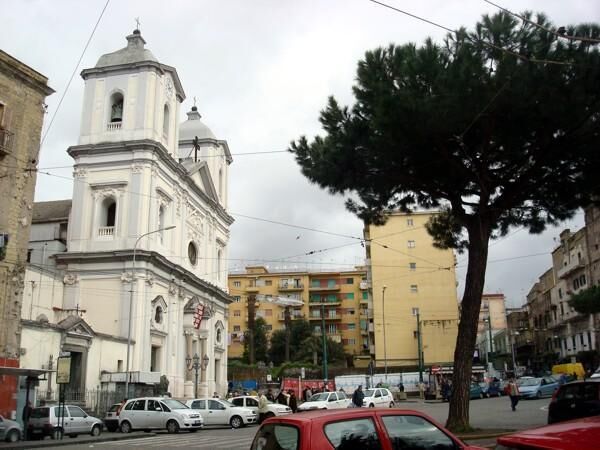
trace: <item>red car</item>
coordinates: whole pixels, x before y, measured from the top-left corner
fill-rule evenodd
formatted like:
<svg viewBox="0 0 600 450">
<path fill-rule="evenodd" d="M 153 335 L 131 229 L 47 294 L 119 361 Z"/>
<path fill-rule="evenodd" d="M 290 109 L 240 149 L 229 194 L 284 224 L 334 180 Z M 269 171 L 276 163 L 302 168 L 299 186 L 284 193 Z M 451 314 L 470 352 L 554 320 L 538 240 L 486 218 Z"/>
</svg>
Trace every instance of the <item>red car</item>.
<svg viewBox="0 0 600 450">
<path fill-rule="evenodd" d="M 600 416 L 594 416 L 575 420 L 558 423 L 516 433 L 498 438 L 497 443 L 496 450 L 596 450 L 600 448 Z"/>
<path fill-rule="evenodd" d="M 466 445 L 426 415 L 414 410 L 392 409 L 350 408 L 344 409 L 315 411 L 271 418 L 263 422 L 252 443 L 251 450 L 402 450 L 406 449 L 465 450 L 485 450 L 478 447 Z"/>
</svg>

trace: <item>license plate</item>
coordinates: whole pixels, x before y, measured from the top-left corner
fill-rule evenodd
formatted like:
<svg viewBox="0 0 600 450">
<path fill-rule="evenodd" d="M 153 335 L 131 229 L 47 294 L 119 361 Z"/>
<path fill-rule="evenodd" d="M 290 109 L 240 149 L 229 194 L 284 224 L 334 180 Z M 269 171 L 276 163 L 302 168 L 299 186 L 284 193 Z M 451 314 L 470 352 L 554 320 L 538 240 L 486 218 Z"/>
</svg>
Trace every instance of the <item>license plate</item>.
<svg viewBox="0 0 600 450">
<path fill-rule="evenodd" d="M 195 421 L 194 420 L 193 425 L 201 425 L 201 422 L 199 421 Z"/>
<path fill-rule="evenodd" d="M 38 434 L 42 433 L 42 430 L 38 429 L 34 429 L 33 432 L 34 434 Z"/>
</svg>

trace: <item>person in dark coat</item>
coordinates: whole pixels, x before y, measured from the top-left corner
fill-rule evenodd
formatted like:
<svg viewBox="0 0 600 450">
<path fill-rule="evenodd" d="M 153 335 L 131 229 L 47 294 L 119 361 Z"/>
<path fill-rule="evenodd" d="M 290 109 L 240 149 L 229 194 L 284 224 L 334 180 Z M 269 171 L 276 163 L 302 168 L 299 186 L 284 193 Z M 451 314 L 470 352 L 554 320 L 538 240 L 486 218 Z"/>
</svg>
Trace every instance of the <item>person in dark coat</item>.
<svg viewBox="0 0 600 450">
<path fill-rule="evenodd" d="M 287 398 L 283 390 L 281 390 L 278 395 L 276 401 L 280 404 L 288 406 L 287 405 Z"/>
<path fill-rule="evenodd" d="M 275 400 L 271 389 L 268 389 L 268 391 L 266 395 L 266 399 L 271 402 L 274 402 Z"/>
<path fill-rule="evenodd" d="M 363 407 L 364 393 L 362 389 L 362 385 L 359 385 L 357 389 L 354 392 L 352 396 L 352 402 L 355 407 Z"/>
<path fill-rule="evenodd" d="M 295 393 L 293 390 L 289 390 L 288 392 L 289 396 L 289 406 L 293 413 L 296 413 L 297 411 L 297 396 L 296 398 Z"/>
</svg>

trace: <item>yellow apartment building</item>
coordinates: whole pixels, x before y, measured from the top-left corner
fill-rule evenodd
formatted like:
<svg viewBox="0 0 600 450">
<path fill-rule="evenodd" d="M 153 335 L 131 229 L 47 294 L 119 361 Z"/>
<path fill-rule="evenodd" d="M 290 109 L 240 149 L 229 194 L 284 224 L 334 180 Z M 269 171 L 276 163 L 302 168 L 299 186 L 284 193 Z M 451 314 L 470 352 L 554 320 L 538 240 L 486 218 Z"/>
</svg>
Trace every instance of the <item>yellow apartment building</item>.
<svg viewBox="0 0 600 450">
<path fill-rule="evenodd" d="M 377 367 L 384 367 L 386 360 L 389 367 L 418 367 L 418 340 L 417 311 L 420 319 L 424 367 L 452 363 L 458 328 L 458 314 L 457 285 L 455 273 L 455 258 L 453 250 L 441 250 L 434 247 L 432 238 L 424 227 L 435 212 L 416 212 L 411 214 L 392 213 L 384 226 L 368 226 L 365 230 L 365 238 L 367 245 L 367 266 L 372 287 L 372 312 L 369 327 L 374 344 L 370 350 Z"/>
<path fill-rule="evenodd" d="M 368 358 L 369 350 L 367 331 L 368 326 L 367 315 L 368 287 L 366 281 L 366 269 L 361 267 L 351 271 L 313 272 L 271 272 L 264 266 L 246 267 L 245 272 L 229 274 L 228 281 L 229 292 L 235 301 L 229 305 L 229 316 L 228 320 L 229 336 L 228 354 L 230 358 L 242 357 L 243 351 L 243 336 L 247 329 L 248 315 L 248 296 L 257 295 L 256 317 L 261 317 L 266 321 L 269 332 L 285 328 L 284 323 L 284 312 L 285 308 L 269 301 L 281 297 L 288 297 L 303 301 L 302 305 L 291 309 L 291 320 L 304 319 L 309 320 L 316 334 L 320 335 L 322 322 L 320 314 L 324 313 L 326 333 L 331 339 L 344 344 L 345 351 L 360 358 L 361 353 Z"/>
</svg>

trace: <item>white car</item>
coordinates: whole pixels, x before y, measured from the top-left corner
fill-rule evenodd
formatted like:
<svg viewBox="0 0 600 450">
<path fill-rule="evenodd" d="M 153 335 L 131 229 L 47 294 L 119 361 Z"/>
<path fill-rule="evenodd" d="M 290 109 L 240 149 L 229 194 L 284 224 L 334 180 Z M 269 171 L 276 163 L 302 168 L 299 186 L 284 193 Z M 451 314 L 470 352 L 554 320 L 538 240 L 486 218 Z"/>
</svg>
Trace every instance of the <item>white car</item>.
<svg viewBox="0 0 600 450">
<path fill-rule="evenodd" d="M 258 401 L 259 401 L 257 396 L 239 396 L 231 399 L 230 401 L 234 406 L 243 407 L 253 410 L 258 415 Z M 269 401 L 267 406 L 268 412 L 266 415 L 267 418 L 291 414 L 292 412 L 291 408 L 285 405 L 274 403 Z"/>
<path fill-rule="evenodd" d="M 156 429 L 165 429 L 170 433 L 176 433 L 182 430 L 194 432 L 202 428 L 204 424 L 203 419 L 198 411 L 192 410 L 182 403 L 171 398 L 153 397 L 151 398 L 138 398 L 129 400 L 120 411 L 119 416 L 119 426 L 122 433 L 128 433 L 137 429 L 147 430 Z"/>
<path fill-rule="evenodd" d="M 204 420 L 204 425 L 229 425 L 233 428 L 239 428 L 257 422 L 257 414 L 249 408 L 235 406 L 231 403 L 225 400 L 210 398 L 202 398 L 200 399 L 194 399 L 186 401 L 186 405 L 201 414 Z"/>
<path fill-rule="evenodd" d="M 333 409 L 348 408 L 351 402 L 351 400 L 342 392 L 324 392 L 313 395 L 308 401 L 303 403 L 298 407 L 298 411 L 305 411 L 323 409 Z"/>
<path fill-rule="evenodd" d="M 394 405 L 394 401 L 392 393 L 388 389 L 384 388 L 374 388 L 370 389 L 366 389 L 364 392 L 363 406 L 370 407 L 387 407 L 392 408 Z"/>
</svg>

